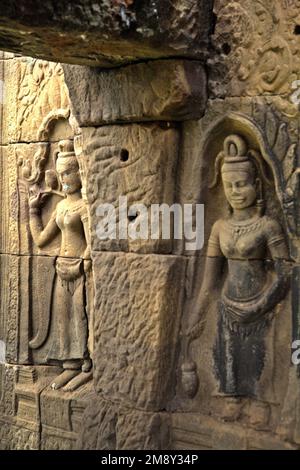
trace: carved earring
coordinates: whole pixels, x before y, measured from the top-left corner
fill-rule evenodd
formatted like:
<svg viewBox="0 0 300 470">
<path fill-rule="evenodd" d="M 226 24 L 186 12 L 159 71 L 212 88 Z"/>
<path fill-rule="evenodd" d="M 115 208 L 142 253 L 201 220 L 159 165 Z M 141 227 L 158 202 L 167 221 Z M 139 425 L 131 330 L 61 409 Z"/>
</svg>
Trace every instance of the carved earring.
<svg viewBox="0 0 300 470">
<path fill-rule="evenodd" d="M 233 211 L 232 207 L 229 203 L 228 201 L 227 203 L 227 209 L 228 215 L 232 215 Z"/>
<path fill-rule="evenodd" d="M 262 183 L 260 179 L 258 178 L 257 177 L 256 181 L 258 188 L 258 196 L 256 201 L 256 205 L 258 213 L 260 216 L 264 215 L 265 207 L 265 202 L 263 198 L 262 191 Z"/>
</svg>

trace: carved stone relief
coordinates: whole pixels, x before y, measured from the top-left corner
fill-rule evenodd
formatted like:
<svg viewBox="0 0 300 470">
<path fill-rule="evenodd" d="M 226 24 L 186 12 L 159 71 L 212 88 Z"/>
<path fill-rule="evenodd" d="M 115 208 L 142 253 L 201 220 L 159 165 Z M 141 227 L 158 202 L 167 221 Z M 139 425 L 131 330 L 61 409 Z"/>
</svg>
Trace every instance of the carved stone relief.
<svg viewBox="0 0 300 470">
<path fill-rule="evenodd" d="M 29 174 L 28 167 L 23 167 L 23 175 L 30 183 L 29 213 L 31 234 L 36 245 L 42 248 L 50 242 L 61 232 L 61 244 L 55 263 L 55 269 L 56 273 L 50 303 L 51 309 L 50 318 L 41 318 L 36 335 L 29 344 L 32 349 L 38 349 L 46 342 L 49 333 L 51 341 L 47 354 L 48 361 L 60 361 L 64 371 L 53 383 L 54 390 L 67 385 L 71 391 L 90 379 L 91 359 L 88 347 L 88 330 L 89 332 L 87 305 L 86 300 L 88 296 L 88 276 L 91 269 L 88 215 L 86 204 L 81 196 L 81 182 L 79 172 L 79 166 L 75 155 L 72 141 L 59 141 L 56 163 L 56 172 L 48 169 L 45 175 L 45 189 L 41 188 L 40 177 L 35 174 L 36 167 Z M 47 224 L 44 228 L 41 213 L 44 200 L 53 194 L 61 198 L 51 215 Z M 35 161 L 36 165 L 40 170 L 40 156 Z M 82 369 L 82 377 L 79 376 Z"/>
<path fill-rule="evenodd" d="M 3 227 L 0 261 L 2 284 L 10 287 L 1 294 L 0 338 L 5 344 L 5 363 L 0 365 L 0 436 L 2 448 L 74 449 L 297 449 L 300 444 L 300 401 L 298 368 L 291 363 L 291 343 L 300 336 L 299 267 L 300 258 L 299 229 L 299 109 L 289 98 L 300 67 L 296 37 L 299 32 L 299 1 L 293 0 L 271 1 L 217 1 L 215 7 L 216 21 L 208 63 L 210 71 L 210 99 L 207 104 L 203 63 L 173 58 L 106 71 L 83 69 L 76 75 L 77 66 L 64 66 L 72 103 L 70 107 L 61 65 L 35 60 L 0 56 L 0 76 L 7 84 L 3 112 L 1 156 L 1 220 Z M 135 211 L 125 215 L 127 228 L 137 233 L 143 222 L 141 211 L 144 204 L 148 218 L 152 204 L 201 203 L 205 205 L 204 247 L 200 250 L 187 250 L 183 240 L 163 239 L 161 231 L 156 239 L 117 238 L 106 240 L 99 238 L 100 206 L 108 202 L 120 217 L 121 195 Z M 199 43 L 198 16 L 202 2 L 185 2 L 177 2 L 169 9 L 172 26 L 168 40 L 174 50 L 186 52 L 186 38 Z"/>
<path fill-rule="evenodd" d="M 204 118 L 197 124 L 185 126 L 189 141 L 184 143 L 177 197 L 183 202 L 204 202 L 206 211 L 206 242 L 201 254 L 190 253 L 186 275 L 186 295 L 182 328 L 183 336 L 177 374 L 177 392 L 171 408 L 174 412 L 173 445 L 180 447 L 188 442 L 201 448 L 264 448 L 267 444 L 274 448 L 292 448 L 298 441 L 299 418 L 288 421 L 292 405 L 298 410 L 297 394 L 292 391 L 291 382 L 297 390 L 296 367 L 291 365 L 290 346 L 299 331 L 299 318 L 296 304 L 293 308 L 289 285 L 295 284 L 294 264 L 299 258 L 297 217 L 298 209 L 298 120 L 289 119 L 278 111 L 276 104 L 270 104 L 266 99 L 229 99 L 224 100 L 211 100 Z M 194 420 L 193 424 L 175 413 L 179 409 L 192 413 Z M 260 433 L 263 440 L 259 445 L 255 433 Z M 230 279 L 236 265 L 238 269 L 232 279 L 232 292 Z M 198 150 L 194 149 L 194 138 L 198 139 Z M 258 175 L 251 180 L 250 174 L 253 170 Z M 274 245 L 266 241 L 274 235 Z M 220 424 L 222 430 L 217 437 L 216 430 Z M 259 270 L 266 278 L 260 280 Z M 263 309 L 255 310 L 259 303 Z M 242 216 L 237 221 L 235 214 Z M 283 436 L 289 443 L 283 443 Z"/>
<path fill-rule="evenodd" d="M 41 127 L 45 127 L 44 121 L 50 114 L 55 113 L 59 110 L 65 110 L 69 109 L 69 101 L 68 92 L 63 77 L 63 71 L 61 65 L 45 61 L 38 60 L 30 58 L 16 58 L 5 61 L 4 76 L 4 90 L 5 96 L 3 122 L 4 122 L 3 131 L 2 142 L 6 144 L 12 142 L 37 142 L 49 140 L 49 136 L 43 136 L 39 131 Z M 60 136 L 65 134 L 64 126 L 57 125 L 55 131 L 51 133 L 50 140 L 59 140 Z M 62 124 L 60 120 L 58 124 Z"/>
<path fill-rule="evenodd" d="M 59 449 L 75 447 L 81 419 L 92 387 L 91 374 L 93 285 L 87 209 L 85 200 L 81 196 L 81 176 L 73 145 L 73 130 L 68 120 L 70 116 L 68 93 L 65 85 L 61 65 L 37 60 L 10 57 L 4 60 L 5 101 L 3 105 L 3 127 L 1 151 L 1 224 L 2 228 L 1 245 L 1 284 L 6 287 L 1 294 L 1 309 L 0 338 L 5 347 L 5 364 L 1 365 L 0 384 L 1 410 L 1 447 L 6 448 Z M 9 398 L 13 405 L 8 410 Z"/>
<path fill-rule="evenodd" d="M 270 184 L 264 169 L 261 155 L 249 147 L 244 138 L 236 134 L 231 134 L 225 138 L 222 150 L 216 158 L 215 165 L 215 177 L 211 187 L 215 187 L 218 183 L 221 175 L 224 190 L 230 209 L 229 217 L 217 220 L 213 226 L 208 243 L 206 263 L 202 286 L 197 298 L 197 305 L 190 314 L 187 335 L 191 340 L 200 335 L 203 329 L 212 289 L 222 284 L 223 263 L 227 259 L 227 271 L 218 307 L 218 330 L 214 350 L 215 371 L 219 382 L 219 392 L 222 396 L 235 397 L 228 406 L 229 418 L 238 413 L 241 397 L 252 397 L 259 396 L 257 384 L 262 372 L 265 356 L 271 357 L 271 352 L 266 350 L 264 338 L 274 315 L 273 310 L 286 294 L 287 280 L 283 262 L 289 259 L 288 249 L 282 229 L 276 220 L 264 214 L 265 209 L 264 205 L 263 186 Z M 191 367 L 184 363 L 183 386 L 192 398 L 196 392 L 193 380 Z M 274 274 L 264 265 L 269 255 L 274 263 Z M 270 343 L 270 350 L 275 347 Z"/>
<path fill-rule="evenodd" d="M 297 32 L 299 8 L 299 2 L 288 3 L 284 0 L 280 1 L 264 2 L 260 0 L 224 2 L 220 0 L 215 3 L 214 8 L 217 19 L 214 33 L 212 40 L 217 53 L 208 60 L 211 66 L 211 77 L 210 86 L 213 96 L 233 96 L 278 95 L 282 97 L 277 99 L 278 107 L 289 116 L 297 114 L 298 108 L 289 100 L 293 90 L 292 83 L 299 78 L 299 53 Z"/>
</svg>

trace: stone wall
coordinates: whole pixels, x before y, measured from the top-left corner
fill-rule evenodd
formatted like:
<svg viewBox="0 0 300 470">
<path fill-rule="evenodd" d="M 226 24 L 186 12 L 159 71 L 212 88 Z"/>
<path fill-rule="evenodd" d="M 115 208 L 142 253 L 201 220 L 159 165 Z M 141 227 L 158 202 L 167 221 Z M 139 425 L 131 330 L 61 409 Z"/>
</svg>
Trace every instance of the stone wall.
<svg viewBox="0 0 300 470">
<path fill-rule="evenodd" d="M 3 86 L 1 106 L 1 297 L 0 339 L 5 346 L 5 362 L 1 363 L 0 402 L 0 444 L 2 449 L 42 449 L 73 448 L 81 422 L 81 417 L 92 389 L 91 382 L 75 392 L 62 394 L 49 387 L 60 370 L 58 364 L 50 366 L 47 356 L 47 343 L 38 349 L 32 349 L 29 344 L 36 334 L 42 319 L 51 312 L 51 292 L 54 284 L 55 272 L 54 264 L 60 241 L 56 239 L 44 249 L 38 249 L 32 241 L 29 225 L 28 191 L 30 187 L 23 176 L 24 169 L 32 166 L 36 155 L 47 148 L 46 168 L 51 169 L 59 140 L 73 138 L 72 130 L 66 119 L 70 111 L 68 92 L 65 85 L 62 68 L 59 64 L 1 53 L 1 78 Z M 57 200 L 51 200 L 43 213 L 45 224 Z M 53 125 L 49 134 L 45 133 L 46 124 L 50 119 Z"/>
<path fill-rule="evenodd" d="M 125 38 L 118 8 L 124 5 L 135 19 L 140 18 L 134 2 L 116 2 L 110 16 L 115 43 L 105 29 L 101 46 L 92 27 L 89 31 L 88 47 L 79 58 L 73 36 L 89 20 L 89 8 L 72 13 L 67 26 L 69 42 L 66 48 L 59 42 L 48 56 L 44 45 L 61 35 L 64 1 L 55 18 L 55 29 L 41 10 L 41 28 L 26 14 L 20 16 L 20 23 L 34 38 L 16 49 L 17 32 L 10 29 L 10 50 L 78 65 L 61 65 L 2 53 L 1 68 L 5 97 L 1 115 L 1 182 L 2 206 L 0 339 L 6 343 L 6 363 L 1 366 L 1 446 L 9 448 L 138 449 L 294 449 L 300 448 L 299 380 L 297 366 L 291 362 L 292 342 L 299 339 L 299 145 L 298 62 L 299 6 L 296 0 L 274 0 L 267 5 L 259 0 L 226 2 L 215 0 L 213 16 L 208 2 L 182 2 L 168 23 L 160 10 L 152 26 L 155 37 L 141 40 L 132 57 L 137 29 Z M 49 361 L 48 341 L 32 348 L 31 341 L 56 312 L 52 302 L 56 260 L 62 241 L 59 236 L 40 250 L 32 238 L 31 218 L 39 209 L 28 205 L 28 190 L 38 188 L 50 196 L 40 214 L 45 226 L 62 197 L 54 175 L 56 156 L 65 152 L 60 140 L 73 141 L 82 184 L 82 200 L 87 211 L 92 265 L 91 313 L 88 319 L 94 379 L 71 390 L 69 386 L 53 389 L 62 362 Z M 187 239 L 163 239 L 161 231 L 157 238 L 103 240 L 98 238 L 99 204 L 109 203 L 120 211 L 120 196 L 127 196 L 128 205 L 144 204 L 149 216 L 152 204 L 205 204 L 204 246 L 199 250 L 188 250 Z M 3 36 L 7 33 L 13 13 L 0 11 Z M 138 210 L 126 221 L 133 231 L 142 223 Z M 103 68 L 90 68 L 93 43 L 98 55 L 93 63 Z M 153 53 L 154 40 L 161 40 L 161 47 Z M 200 23 L 204 25 L 199 36 L 194 34 Z M 174 43 L 174 24 L 179 35 Z"/>
</svg>

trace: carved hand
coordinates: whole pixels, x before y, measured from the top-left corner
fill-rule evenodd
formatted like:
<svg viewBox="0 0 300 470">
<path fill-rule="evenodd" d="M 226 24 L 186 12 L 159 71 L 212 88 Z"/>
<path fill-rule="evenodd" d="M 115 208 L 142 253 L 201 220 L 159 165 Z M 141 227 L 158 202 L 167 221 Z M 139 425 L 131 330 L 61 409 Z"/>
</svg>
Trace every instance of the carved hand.
<svg viewBox="0 0 300 470">
<path fill-rule="evenodd" d="M 288 279 L 282 278 L 276 281 L 269 287 L 265 293 L 264 297 L 257 301 L 247 305 L 244 305 L 239 302 L 228 299 L 226 299 L 226 304 L 234 310 L 237 316 L 242 323 L 249 323 L 256 320 L 267 312 L 271 311 L 284 296 L 286 292 L 288 284 Z"/>
<path fill-rule="evenodd" d="M 29 208 L 35 210 L 40 209 L 43 204 L 44 200 L 49 196 L 45 193 L 43 193 L 39 192 L 39 193 L 34 195 L 29 198 Z"/>
<path fill-rule="evenodd" d="M 186 333 L 186 334 L 190 339 L 194 339 L 200 336 L 203 330 L 205 325 L 204 314 L 205 313 L 202 307 L 198 308 L 194 308 L 189 316 L 188 323 Z"/>
</svg>

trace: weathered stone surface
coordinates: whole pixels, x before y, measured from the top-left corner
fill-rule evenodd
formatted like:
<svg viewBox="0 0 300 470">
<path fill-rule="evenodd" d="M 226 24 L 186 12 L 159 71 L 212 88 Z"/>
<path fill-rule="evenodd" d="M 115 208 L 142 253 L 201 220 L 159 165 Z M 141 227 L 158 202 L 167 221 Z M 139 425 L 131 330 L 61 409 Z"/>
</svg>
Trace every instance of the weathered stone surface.
<svg viewBox="0 0 300 470">
<path fill-rule="evenodd" d="M 77 449 L 94 450 L 149 450 L 166 449 L 170 448 L 170 413 L 159 413 L 145 412 L 121 407 L 95 395 L 92 403 L 84 410 L 82 430 L 77 443 Z"/>
<path fill-rule="evenodd" d="M 165 450 L 170 448 L 170 414 L 166 413 L 147 413 L 135 410 L 120 409 L 116 429 L 116 449 L 133 450 Z"/>
<path fill-rule="evenodd" d="M 91 242 L 93 251 L 132 251 L 142 253 L 160 252 L 167 253 L 172 253 L 172 232 L 169 238 L 163 239 L 161 226 L 157 239 L 151 239 L 150 220 L 150 214 L 151 204 L 173 204 L 175 188 L 175 172 L 178 154 L 179 131 L 175 128 L 152 123 L 142 125 L 106 126 L 99 128 L 83 128 L 81 136 L 75 139 L 75 149 L 82 169 L 83 179 L 87 181 L 87 187 L 82 189 L 86 194 L 90 206 L 91 224 Z M 112 204 L 117 214 L 116 221 L 119 221 L 120 196 L 127 198 L 127 206 L 133 208 L 132 215 L 134 219 L 127 218 L 129 230 L 139 232 L 142 217 L 148 217 L 149 229 L 145 239 L 134 238 L 120 239 L 118 230 L 116 238 L 109 227 L 107 231 L 110 235 L 111 239 L 102 239 L 98 236 L 100 224 L 105 227 L 103 238 L 106 232 L 105 215 L 101 217 L 97 211 L 101 204 Z M 147 211 L 146 216 L 136 204 L 144 204 Z"/>
<path fill-rule="evenodd" d="M 116 448 L 116 427 L 118 412 L 118 406 L 102 398 L 98 394 L 94 393 L 90 402 L 84 412 L 82 421 L 83 425 L 79 434 L 76 447 L 77 449 L 92 450 L 111 450 Z"/>
<path fill-rule="evenodd" d="M 41 414 L 40 399 L 40 395 L 44 388 L 48 386 L 55 375 L 59 373 L 59 368 L 55 367 L 16 366 L 16 382 L 14 390 L 15 404 L 16 424 L 20 427 L 24 427 L 38 434 L 40 430 Z"/>
<path fill-rule="evenodd" d="M 2 81 L 16 80 L 7 88 L 3 127 L 10 126 L 2 141 L 1 179 L 3 234 L 1 244 L 1 299 L 0 340 L 6 344 L 5 362 L 1 367 L 0 434 L 3 448 L 73 448 L 81 427 L 77 448 L 110 449 L 199 449 L 299 449 L 299 373 L 291 361 L 291 345 L 300 333 L 299 282 L 300 249 L 299 198 L 299 91 L 293 81 L 298 78 L 298 48 L 294 36 L 299 33 L 297 0 L 285 0 L 264 5 L 259 1 L 215 1 L 216 24 L 210 56 L 210 98 L 202 120 L 189 120 L 203 114 L 203 102 L 199 99 L 192 110 L 191 99 L 202 96 L 195 84 L 206 47 L 204 29 L 199 27 L 201 1 L 161 2 L 114 1 L 114 10 L 107 0 L 95 16 L 94 26 L 89 21 L 92 10 L 71 7 L 62 27 L 59 19 L 65 12 L 65 1 L 45 20 L 48 2 L 35 11 L 41 15 L 33 30 L 25 8 L 17 23 L 26 39 L 17 47 L 43 54 L 48 41 L 47 57 L 64 55 L 67 62 L 111 66 L 151 57 L 166 59 L 107 71 L 66 67 L 74 110 L 81 124 L 71 115 L 72 131 L 68 125 L 52 129 L 48 121 L 54 107 L 57 119 L 69 119 L 69 103 L 60 66 L 37 61 L 30 64 L 4 54 L 0 57 Z M 183 240 L 125 240 L 99 240 L 99 205 L 106 202 L 119 209 L 119 196 L 128 196 L 128 204 L 144 203 L 148 213 L 151 203 L 205 203 L 205 242 L 202 250 L 188 252 Z M 72 321 L 74 312 L 85 313 L 86 281 L 91 271 L 80 272 L 82 252 L 89 261 L 89 238 L 91 234 L 96 309 L 88 316 L 91 339 L 95 328 L 94 377 L 95 393 L 91 381 L 71 391 L 69 373 L 81 379 L 84 371 L 69 369 L 62 354 L 49 359 L 48 341 Z M 81 232 L 81 214 L 70 212 L 72 197 L 67 202 L 58 227 L 65 237 L 52 251 L 38 251 L 40 226 L 55 215 L 53 207 L 40 204 L 37 196 L 30 199 L 30 235 L 28 227 L 28 196 L 21 182 L 30 181 L 32 157 L 42 143 L 49 144 L 49 158 L 41 162 L 51 171 L 47 178 L 40 166 L 35 189 L 61 196 L 54 169 L 60 177 L 84 212 L 85 230 Z M 51 329 L 67 298 L 71 301 L 63 316 L 71 320 Z M 62 350 L 75 343 L 75 331 L 86 331 L 86 325 L 67 332 Z M 57 139 L 74 136 L 78 166 L 71 142 L 61 144 L 56 166 Z M 128 218 L 133 232 L 141 222 L 139 208 Z M 13 2 L 7 10 L 0 27 L 11 28 Z M 76 269 L 66 268 L 68 249 L 73 255 Z M 55 288 L 59 273 L 65 278 L 59 296 Z M 15 48 L 15 28 L 9 30 L 11 51 Z M 28 344 L 41 330 L 43 342 Z M 43 376 L 35 382 L 34 372 L 38 367 Z M 138 38 L 149 34 L 151 28 L 155 34 L 138 43 Z M 63 158 L 70 158 L 71 164 L 60 167 Z M 17 77 L 10 80 L 15 63 Z M 138 30 L 142 13 L 144 30 Z M 52 30 L 51 21 L 56 20 L 57 30 Z M 42 39 L 36 50 L 37 34 Z M 18 150 L 23 154 L 18 167 Z M 60 378 L 67 371 L 68 382 Z M 81 296 L 74 296 L 79 285 Z M 167 76 L 170 86 L 162 82 Z M 100 24 L 105 15 L 105 27 Z"/>
<path fill-rule="evenodd" d="M 3 135 L 3 115 L 4 95 L 4 66 L 5 62 L 1 57 L 0 62 L 0 145 L 2 145 Z"/>
<path fill-rule="evenodd" d="M 172 60 L 164 61 L 158 60 L 124 67 L 117 70 L 105 71 L 94 68 L 71 65 L 63 65 L 66 83 L 72 99 L 73 113 L 80 126 L 90 127 L 112 122 L 122 121 L 173 120 L 180 121 L 200 118 L 204 112 L 206 101 L 206 73 L 200 62 L 185 60 Z"/>
<path fill-rule="evenodd" d="M 175 357 L 181 313 L 182 295 L 182 284 L 185 268 L 185 259 L 180 257 L 157 255 L 143 255 L 94 252 L 93 257 L 96 290 L 95 307 L 95 336 L 94 367 L 95 385 L 97 392 L 108 399 L 132 408 L 157 411 L 165 408 L 174 390 L 173 368 Z M 113 299 L 110 295 L 114 292 Z"/>
<path fill-rule="evenodd" d="M 0 53 L 0 60 L 13 59 L 15 56 L 15 54 L 7 52 L 1 50 Z"/>
<path fill-rule="evenodd" d="M 1 426 L 0 431 L 0 450 L 39 450 L 39 435 L 34 431 L 15 425 L 15 422 L 7 419 L 6 416 L 4 419 L 0 414 L 0 422 Z"/>
<path fill-rule="evenodd" d="M 259 0 L 249 0 L 227 1 L 219 0 L 214 2 L 214 9 L 216 16 L 216 25 L 212 40 L 214 51 L 209 58 L 210 76 L 210 88 L 212 96 L 219 97 L 268 95 L 280 95 L 280 106 L 291 116 L 297 114 L 300 108 L 291 101 L 292 95 L 299 96 L 299 86 L 293 87 L 293 82 L 297 80 L 300 63 L 300 59 L 298 43 L 299 5 L 296 0 L 271 1 L 264 3 Z"/>
<path fill-rule="evenodd" d="M 207 47 L 211 23 L 212 0 L 201 0 L 151 1 L 136 1 L 102 0 L 96 3 L 89 0 L 80 0 L 75 4 L 67 0 L 63 0 L 59 4 L 48 1 L 16 1 L 2 0 L 0 8 L 0 47 L 5 50 L 56 61 L 110 67 L 118 64 L 131 62 L 138 59 L 166 57 L 174 56 L 203 57 Z"/>
<path fill-rule="evenodd" d="M 11 420 L 15 413 L 15 396 L 14 392 L 16 380 L 16 367 L 7 363 L 1 363 L 0 366 L 0 416 L 3 420 L 5 415 L 8 422 Z"/>
<path fill-rule="evenodd" d="M 78 436 L 82 429 L 82 424 L 83 414 L 87 405 L 92 398 L 93 388 L 91 382 L 87 383 L 81 389 L 71 393 L 62 393 L 58 390 L 53 390 L 48 387 L 42 393 L 40 398 L 41 416 L 41 450 L 58 450 L 75 449 Z"/>
<path fill-rule="evenodd" d="M 68 92 L 64 82 L 62 65 L 24 57 L 10 60 L 3 60 L 0 64 L 3 70 L 4 81 L 3 90 L 3 113 L 2 144 L 7 144 L 13 142 L 37 142 L 50 140 L 55 141 L 72 136 L 72 131 L 69 127 L 69 135 L 62 122 L 64 117 L 68 118 L 69 108 Z M 54 129 L 49 129 L 45 132 L 47 125 L 56 115 L 58 121 Z"/>
<path fill-rule="evenodd" d="M 21 260 L 17 256 L 7 255 L 0 255 L 1 271 L 1 312 L 2 316 L 1 323 L 1 339 L 5 345 L 5 359 L 7 363 L 15 364 L 18 362 L 19 342 L 19 325 L 20 303 L 19 281 Z"/>
<path fill-rule="evenodd" d="M 264 450 L 296 450 L 297 446 L 282 441 L 277 437 L 265 432 L 260 431 L 258 432 L 248 428 L 244 428 L 234 423 L 223 423 L 206 415 L 194 413 L 193 414 L 179 413 L 175 413 L 171 415 L 173 431 L 171 449 L 181 450 L 185 449 L 194 450 Z"/>
</svg>

